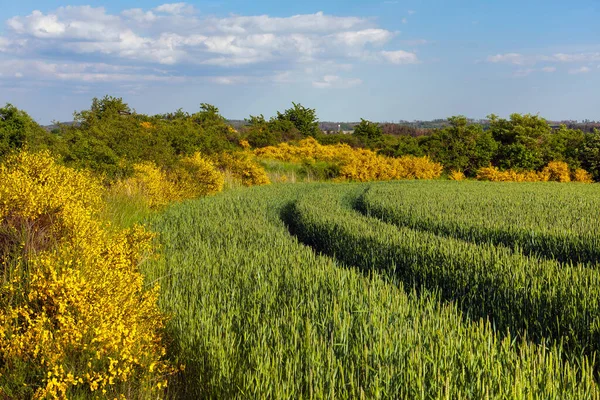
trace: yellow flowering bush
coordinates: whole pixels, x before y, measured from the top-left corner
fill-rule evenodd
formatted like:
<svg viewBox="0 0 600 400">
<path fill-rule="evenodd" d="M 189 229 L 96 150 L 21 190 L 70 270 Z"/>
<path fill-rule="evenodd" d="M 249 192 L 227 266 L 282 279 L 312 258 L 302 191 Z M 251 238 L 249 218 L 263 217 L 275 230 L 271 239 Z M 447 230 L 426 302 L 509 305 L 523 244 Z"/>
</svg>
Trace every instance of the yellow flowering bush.
<svg viewBox="0 0 600 400">
<path fill-rule="evenodd" d="M 150 162 L 145 162 L 134 165 L 134 176 L 118 182 L 113 187 L 113 191 L 128 196 L 139 196 L 152 208 L 161 208 L 172 202 L 213 194 L 219 192 L 223 189 L 224 181 L 223 175 L 219 172 L 212 162 L 202 157 L 201 153 L 196 153 L 192 156 L 182 158 L 176 166 L 167 172 Z"/>
<path fill-rule="evenodd" d="M 271 183 L 263 167 L 254 161 L 251 156 L 251 153 L 243 152 L 239 152 L 235 153 L 222 153 L 214 157 L 215 164 L 222 170 L 232 175 L 235 179 L 240 181 L 245 186 L 266 185 Z"/>
<path fill-rule="evenodd" d="M 151 162 L 144 162 L 133 165 L 134 175 L 131 177 L 116 183 L 113 187 L 113 191 L 129 196 L 139 196 L 143 198 L 151 208 L 159 208 L 165 206 L 171 202 L 180 200 L 180 193 L 173 180 L 170 179 L 166 172 Z"/>
<path fill-rule="evenodd" d="M 392 158 L 379 155 L 372 151 L 364 149 L 354 149 L 346 144 L 328 145 L 321 145 L 313 138 L 308 138 L 303 140 L 296 146 L 285 143 L 279 145 L 256 149 L 255 154 L 261 158 L 292 162 L 321 161 L 334 163 L 340 167 L 340 178 L 345 180 L 362 181 L 406 179 L 434 179 L 440 176 L 443 169 L 440 164 L 433 162 L 426 157 L 405 156 L 398 158 Z"/>
<path fill-rule="evenodd" d="M 245 150 L 249 150 L 251 146 L 247 140 L 240 140 L 239 145 Z"/>
<path fill-rule="evenodd" d="M 587 183 L 592 183 L 593 181 L 591 174 L 584 170 L 585 169 L 577 168 L 573 173 L 572 181 L 576 182 Z"/>
<path fill-rule="evenodd" d="M 0 168 L 0 222 L 4 254 L 2 267 L 4 278 L 0 286 L 0 398 L 69 398 L 75 395 L 90 398 L 139 395 L 157 397 L 166 384 L 165 376 L 173 370 L 163 359 L 165 351 L 160 334 L 166 320 L 157 307 L 157 288 L 145 290 L 138 265 L 150 252 L 153 235 L 140 227 L 115 233 L 97 218 L 102 202 L 102 189 L 99 183 L 88 174 L 57 165 L 48 153 L 31 154 L 22 153 L 8 159 Z"/>
<path fill-rule="evenodd" d="M 461 171 L 451 171 L 450 175 L 449 173 L 449 178 L 450 180 L 461 181 L 465 179 L 465 176 L 463 172 Z"/>
<path fill-rule="evenodd" d="M 180 166 L 169 173 L 169 178 L 175 183 L 177 192 L 180 199 L 193 198 L 217 193 L 223 190 L 224 182 L 224 178 L 222 173 L 220 173 L 212 162 L 204 158 L 198 151 L 192 156 L 183 158 L 180 162 Z"/>
<path fill-rule="evenodd" d="M 568 165 L 563 162 L 556 162 L 551 162 L 541 171 L 530 171 L 520 172 L 513 170 L 509 170 L 501 171 L 497 168 L 492 166 L 479 169 L 477 173 L 477 179 L 482 180 L 500 182 L 546 182 L 550 181 L 561 182 L 571 182 L 571 176 Z M 592 183 L 591 175 L 583 169 L 576 169 L 573 174 L 573 180 L 579 182 Z"/>
<path fill-rule="evenodd" d="M 570 182 L 571 180 L 570 172 L 568 164 L 564 162 L 560 161 L 553 161 L 548 163 L 548 164 L 544 169 L 544 173 L 549 174 L 549 181 L 564 182 Z"/>
</svg>

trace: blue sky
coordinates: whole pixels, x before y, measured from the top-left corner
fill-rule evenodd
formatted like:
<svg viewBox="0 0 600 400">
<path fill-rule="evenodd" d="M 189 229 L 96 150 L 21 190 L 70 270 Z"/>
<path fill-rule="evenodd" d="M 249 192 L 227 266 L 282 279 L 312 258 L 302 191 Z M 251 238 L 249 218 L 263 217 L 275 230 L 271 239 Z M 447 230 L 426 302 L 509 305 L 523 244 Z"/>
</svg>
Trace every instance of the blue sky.
<svg viewBox="0 0 600 400">
<path fill-rule="evenodd" d="M 539 114 L 549 119 L 600 119 L 600 2 L 596 0 L 561 1 L 553 0 L 481 0 L 313 1 L 191 1 L 179 4 L 160 1 L 23 0 L 3 5 L 0 12 L 0 103 L 10 102 L 30 113 L 39 123 L 70 119 L 73 111 L 88 108 L 92 98 L 109 94 L 121 97 L 139 112 L 152 114 L 184 109 L 193 113 L 203 101 L 218 106 L 226 118 L 241 118 L 259 114 L 269 116 L 290 106 L 293 101 L 316 109 L 321 120 L 357 120 L 361 118 L 384 121 L 444 118 L 458 113 L 479 119 L 491 113 L 507 116 L 514 112 Z"/>
</svg>

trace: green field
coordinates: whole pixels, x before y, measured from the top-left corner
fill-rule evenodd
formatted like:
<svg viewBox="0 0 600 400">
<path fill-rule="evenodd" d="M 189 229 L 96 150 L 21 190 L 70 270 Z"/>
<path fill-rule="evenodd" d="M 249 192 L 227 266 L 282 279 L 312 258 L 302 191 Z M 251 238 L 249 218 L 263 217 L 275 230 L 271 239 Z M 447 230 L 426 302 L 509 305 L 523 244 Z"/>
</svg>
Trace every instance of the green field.
<svg viewBox="0 0 600 400">
<path fill-rule="evenodd" d="M 595 268 L 593 232 L 597 223 L 593 212 L 600 190 L 596 185 L 494 184 L 471 182 L 400 182 L 376 184 L 296 184 L 234 190 L 212 197 L 176 204 L 150 222 L 153 229 L 160 233 L 163 257 L 143 266 L 149 282 L 161 283 L 161 307 L 173 317 L 168 327 L 171 357 L 186 368 L 169 388 L 171 397 L 186 398 L 538 398 L 575 399 L 598 398 L 595 355 L 600 343 L 600 272 Z M 536 246 L 531 237 L 543 238 L 544 244 Z"/>
</svg>

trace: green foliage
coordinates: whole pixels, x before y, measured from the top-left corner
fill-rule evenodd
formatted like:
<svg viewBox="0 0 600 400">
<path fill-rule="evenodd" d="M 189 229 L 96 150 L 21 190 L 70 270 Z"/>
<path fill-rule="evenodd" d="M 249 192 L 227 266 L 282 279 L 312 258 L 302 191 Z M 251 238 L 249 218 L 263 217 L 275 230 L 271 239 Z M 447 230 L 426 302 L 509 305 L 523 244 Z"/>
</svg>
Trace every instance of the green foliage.
<svg viewBox="0 0 600 400">
<path fill-rule="evenodd" d="M 246 138 L 251 146 L 255 148 L 271 146 L 275 146 L 281 142 L 283 136 L 281 131 L 273 128 L 271 123 L 267 122 L 262 114 L 259 116 L 250 116 L 250 119 L 246 120 L 249 126 L 246 131 Z"/>
<path fill-rule="evenodd" d="M 368 145 L 376 144 L 381 140 L 383 135 L 381 126 L 378 124 L 361 118 L 360 124 L 356 125 L 354 129 L 353 135 L 357 137 L 364 143 Z"/>
<path fill-rule="evenodd" d="M 302 168 L 300 170 L 300 177 L 308 180 L 309 181 L 324 181 L 334 179 L 340 176 L 340 168 L 339 164 L 328 162 L 320 162 L 312 160 L 304 160 L 302 164 Z"/>
<path fill-rule="evenodd" d="M 26 147 L 31 151 L 52 148 L 58 144 L 57 138 L 37 124 L 27 113 L 18 109 L 10 104 L 6 104 L 5 107 L 0 108 L 0 159 L 4 158 L 8 153 L 22 149 Z"/>
<path fill-rule="evenodd" d="M 426 156 L 424 149 L 420 144 L 423 137 L 419 138 L 406 135 L 397 136 L 389 135 L 384 135 L 381 142 L 382 146 L 378 153 L 391 157 L 401 157 L 407 155 L 418 157 Z"/>
<path fill-rule="evenodd" d="M 554 161 L 564 161 L 572 168 L 579 168 L 581 165 L 581 153 L 585 140 L 585 135 L 581 130 L 569 129 L 564 124 L 559 129 L 548 133 L 544 138 L 540 146 L 541 153 L 544 164 Z"/>
<path fill-rule="evenodd" d="M 277 111 L 277 115 L 276 119 L 280 121 L 288 121 L 292 123 L 294 127 L 298 130 L 303 137 L 311 136 L 316 138 L 320 133 L 320 131 L 316 114 L 316 110 L 308 108 L 296 103 L 292 103 L 293 107 L 284 111 L 283 113 Z"/>
<path fill-rule="evenodd" d="M 510 120 L 502 119 L 493 114 L 488 117 L 490 120 L 490 126 L 489 130 L 493 137 L 499 144 L 498 151 L 494 160 L 496 165 L 503 169 L 528 170 L 536 170 L 545 165 L 543 156 L 540 145 L 548 135 L 552 134 L 552 130 L 546 121 L 538 116 L 527 114 L 523 115 L 519 114 L 511 114 Z"/>
<path fill-rule="evenodd" d="M 340 133 L 338 134 L 321 134 L 316 138 L 319 143 L 325 145 L 346 144 L 354 148 L 364 147 L 364 144 L 361 139 L 353 135 Z"/>
<path fill-rule="evenodd" d="M 580 154 L 581 165 L 586 170 L 591 173 L 595 181 L 600 181 L 600 131 L 594 129 L 594 132 L 590 134 L 586 134 L 584 140 Z"/>
<path fill-rule="evenodd" d="M 200 111 L 192 115 L 192 120 L 202 127 L 205 127 L 217 125 L 224 125 L 226 121 L 220 114 L 218 108 L 212 105 L 205 103 L 200 103 Z"/>
<path fill-rule="evenodd" d="M 451 125 L 422 140 L 421 144 L 425 149 L 425 153 L 429 155 L 436 161 L 441 163 L 447 171 L 457 170 L 462 171 L 469 176 L 474 176 L 479 168 L 489 165 L 496 150 L 497 144 L 490 133 L 477 124 L 469 124 L 467 118 L 463 116 L 458 116 L 447 119 Z"/>
<path fill-rule="evenodd" d="M 128 105 L 120 98 L 107 96 L 102 99 L 93 99 L 91 108 L 75 114 L 76 125 L 60 127 L 60 135 L 65 145 L 60 152 L 67 164 L 92 170 L 103 174 L 109 179 L 119 178 L 132 174 L 132 164 L 149 161 L 166 169 L 172 168 L 177 162 L 180 156 L 190 155 L 199 151 L 205 154 L 215 154 L 235 149 L 240 138 L 239 134 L 226 123 L 216 107 L 202 103 L 199 112 L 191 115 L 179 110 L 174 113 L 150 117 L 132 113 Z"/>
</svg>

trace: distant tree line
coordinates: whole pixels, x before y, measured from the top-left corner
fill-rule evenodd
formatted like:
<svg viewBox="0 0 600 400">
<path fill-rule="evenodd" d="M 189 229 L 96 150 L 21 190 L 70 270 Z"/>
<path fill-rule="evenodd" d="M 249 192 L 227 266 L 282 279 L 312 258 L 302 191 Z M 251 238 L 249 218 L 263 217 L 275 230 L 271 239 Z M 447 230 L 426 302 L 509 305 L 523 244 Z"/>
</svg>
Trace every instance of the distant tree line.
<svg viewBox="0 0 600 400">
<path fill-rule="evenodd" d="M 491 114 L 484 122 L 470 120 L 463 116 L 434 121 L 438 128 L 386 123 L 381 124 L 365 120 L 353 125 L 352 134 L 326 134 L 320 129 L 316 111 L 296 103 L 268 120 L 262 115 L 250 117 L 235 129 L 220 114 L 217 108 L 203 102 L 196 113 L 189 113 L 180 109 L 170 113 L 151 116 L 136 113 L 120 98 L 106 96 L 102 99 L 94 98 L 89 109 L 74 113 L 74 123 L 56 125 L 50 132 L 41 127 L 26 113 L 9 104 L 0 109 L 0 159 L 10 152 L 25 148 L 32 150 L 49 149 L 70 166 L 92 169 L 110 179 L 127 176 L 132 173 L 132 165 L 144 161 L 151 161 L 165 168 L 175 167 L 180 158 L 198 151 L 208 155 L 243 150 L 242 141 L 246 141 L 254 148 L 313 137 L 322 144 L 344 143 L 354 147 L 368 148 L 388 156 L 398 157 L 404 155 L 427 156 L 443 165 L 447 171 L 461 171 L 472 177 L 479 168 L 492 165 L 502 169 L 529 170 L 540 170 L 550 161 L 566 161 L 571 168 L 584 168 L 592 174 L 595 180 L 600 181 L 600 124 L 590 121 L 584 122 L 583 128 L 567 124 L 556 126 L 536 115 L 513 114 L 507 120 Z"/>
</svg>

